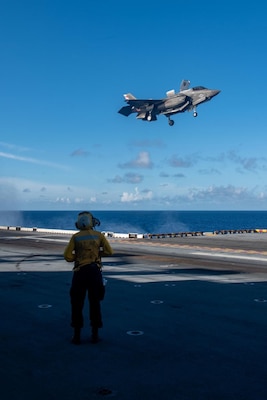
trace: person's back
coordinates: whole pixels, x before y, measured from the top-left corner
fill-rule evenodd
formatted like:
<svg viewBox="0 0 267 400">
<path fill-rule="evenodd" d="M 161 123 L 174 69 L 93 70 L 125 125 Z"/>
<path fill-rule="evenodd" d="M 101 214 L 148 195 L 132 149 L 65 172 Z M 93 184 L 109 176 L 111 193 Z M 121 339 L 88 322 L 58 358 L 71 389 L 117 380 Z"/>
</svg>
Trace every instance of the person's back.
<svg viewBox="0 0 267 400">
<path fill-rule="evenodd" d="M 101 264 L 101 257 L 111 255 L 113 252 L 109 244 L 104 235 L 100 232 L 93 230 L 91 227 L 87 227 L 74 234 L 65 250 L 64 255 L 65 260 L 69 262 L 74 262 L 74 270 L 83 266 L 94 262 Z"/>
<path fill-rule="evenodd" d="M 72 236 L 64 252 L 64 257 L 67 262 L 74 262 L 72 285 L 70 291 L 72 310 L 72 315 L 71 326 L 74 327 L 74 335 L 71 341 L 76 344 L 80 344 L 80 332 L 83 325 L 83 314 L 82 314 L 85 297 L 87 291 L 90 305 L 90 318 L 92 329 L 92 341 L 97 343 L 98 337 L 98 328 L 102 327 L 102 320 L 100 302 L 103 298 L 104 292 L 101 269 L 101 257 L 110 255 L 113 253 L 112 249 L 104 235 L 100 232 L 94 230 L 94 220 L 99 222 L 88 212 L 83 212 L 78 215 L 78 219 L 75 225 L 80 230 Z"/>
</svg>

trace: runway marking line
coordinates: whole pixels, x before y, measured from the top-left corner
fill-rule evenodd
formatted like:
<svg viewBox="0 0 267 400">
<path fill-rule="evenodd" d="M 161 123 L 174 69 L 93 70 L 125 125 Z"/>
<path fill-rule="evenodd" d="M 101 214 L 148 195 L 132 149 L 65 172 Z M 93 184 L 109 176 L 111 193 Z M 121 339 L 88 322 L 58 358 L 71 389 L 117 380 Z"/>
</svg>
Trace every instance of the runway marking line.
<svg viewBox="0 0 267 400">
<path fill-rule="evenodd" d="M 207 251 L 212 252 L 230 253 L 247 254 L 259 254 L 265 256 L 267 256 L 267 251 L 255 250 L 236 249 L 230 248 L 213 247 L 209 247 L 194 245 L 186 245 L 167 243 L 154 243 L 141 241 L 135 242 L 128 240 L 123 239 L 121 240 L 117 240 L 113 242 L 116 243 L 116 242 L 125 243 L 135 245 L 142 245 L 144 244 L 148 246 L 155 247 L 165 247 L 186 249 L 190 250 L 191 249 L 200 250 L 207 249 Z"/>
<path fill-rule="evenodd" d="M 246 255 L 238 255 L 221 253 L 217 253 L 199 252 L 194 252 L 191 254 L 196 255 L 212 257 L 220 257 L 236 259 L 240 259 L 258 261 L 267 262 L 267 260 L 261 257 L 257 257 Z"/>
<path fill-rule="evenodd" d="M 267 251 L 238 249 L 229 248 L 213 247 L 208 247 L 196 245 L 188 245 L 169 243 L 157 243 L 149 241 L 143 241 L 141 240 L 135 241 L 132 239 L 111 239 L 109 243 L 121 243 L 130 244 L 134 246 L 145 245 L 151 247 L 165 247 L 181 249 L 187 249 L 202 250 L 207 249 L 210 253 L 215 252 L 225 253 L 248 254 L 256 254 L 264 256 L 267 256 Z M 69 239 L 51 238 L 47 237 L 43 237 L 38 235 L 39 236 L 24 236 L 23 239 L 29 239 L 37 241 L 50 241 L 62 243 L 67 243 Z M 2 239 L 16 240 L 21 238 L 21 236 L 8 236 L 0 238 Z"/>
</svg>

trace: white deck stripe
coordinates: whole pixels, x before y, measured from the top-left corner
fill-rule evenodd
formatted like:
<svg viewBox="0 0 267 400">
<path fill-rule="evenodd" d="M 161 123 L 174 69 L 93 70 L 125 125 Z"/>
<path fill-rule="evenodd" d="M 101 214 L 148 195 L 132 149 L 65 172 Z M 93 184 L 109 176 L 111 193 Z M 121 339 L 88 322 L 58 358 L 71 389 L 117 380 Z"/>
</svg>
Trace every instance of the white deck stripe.
<svg viewBox="0 0 267 400">
<path fill-rule="evenodd" d="M 267 257 L 261 256 L 263 257 L 258 257 L 247 255 L 238 255 L 222 253 L 204 252 L 193 252 L 190 254 L 195 255 L 211 257 L 218 257 L 225 258 L 240 259 L 253 261 L 258 261 L 267 262 Z"/>
</svg>

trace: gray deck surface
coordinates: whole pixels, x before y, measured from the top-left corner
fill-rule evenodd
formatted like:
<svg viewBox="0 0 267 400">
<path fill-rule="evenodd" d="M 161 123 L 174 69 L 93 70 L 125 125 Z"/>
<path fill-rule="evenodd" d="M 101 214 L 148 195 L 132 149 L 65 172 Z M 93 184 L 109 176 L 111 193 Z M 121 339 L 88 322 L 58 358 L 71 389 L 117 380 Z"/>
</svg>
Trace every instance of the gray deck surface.
<svg viewBox="0 0 267 400">
<path fill-rule="evenodd" d="M 108 282 L 105 299 L 102 304 L 104 326 L 100 333 L 102 341 L 95 346 L 89 342 L 90 327 L 87 318 L 82 334 L 82 343 L 79 347 L 70 343 L 71 337 L 69 291 L 72 275 L 72 265 L 63 261 L 62 252 L 70 236 L 0 231 L 0 318 L 1 322 L 0 339 L 1 364 L 0 369 L 0 385 L 1 400 L 45 400 L 49 399 L 84 400 L 111 398 L 123 400 L 267 400 L 267 234 L 230 235 L 217 237 L 197 237 L 156 240 L 109 240 L 115 251 L 114 256 L 105 259 L 103 273 Z M 89 309 L 86 302 L 84 312 L 85 318 Z"/>
</svg>

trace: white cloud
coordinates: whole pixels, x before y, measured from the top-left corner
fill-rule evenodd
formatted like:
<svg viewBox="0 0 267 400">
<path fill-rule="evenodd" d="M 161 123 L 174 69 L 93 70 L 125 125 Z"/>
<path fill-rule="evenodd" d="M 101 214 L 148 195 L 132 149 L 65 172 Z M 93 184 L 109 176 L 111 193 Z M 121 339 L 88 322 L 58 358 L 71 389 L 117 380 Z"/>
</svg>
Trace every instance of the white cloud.
<svg viewBox="0 0 267 400">
<path fill-rule="evenodd" d="M 25 147 L 19 146 L 9 143 L 4 142 L 0 142 L 0 146 L 4 147 L 9 149 L 18 151 L 23 152 L 31 150 L 31 149 Z"/>
<path fill-rule="evenodd" d="M 123 193 L 121 196 L 121 202 L 138 202 L 146 200 L 150 200 L 153 198 L 153 194 L 152 191 L 146 191 L 142 193 L 141 194 L 136 186 L 134 193 L 123 192 Z"/>
<path fill-rule="evenodd" d="M 264 157 L 243 157 L 239 155 L 234 151 L 230 151 L 227 155 L 230 161 L 234 162 L 242 168 L 240 171 L 242 172 L 242 170 L 255 172 L 259 170 L 266 170 L 267 166 L 267 159 Z"/>
<path fill-rule="evenodd" d="M 116 175 L 113 179 L 109 180 L 108 181 L 108 182 L 115 183 L 128 183 L 137 184 L 143 181 L 143 176 L 138 174 L 131 173 L 127 173 L 122 177 L 118 175 Z"/>
<path fill-rule="evenodd" d="M 55 184 L 51 185 L 46 182 L 38 182 L 16 178 L 6 178 L 0 177 L 0 208 L 5 210 L 10 209 L 16 209 L 20 210 L 29 209 L 65 209 L 86 208 L 91 204 L 94 208 L 103 209 L 121 209 L 124 204 L 125 208 L 131 204 L 142 209 L 207 209 L 267 209 L 267 186 L 257 185 L 253 187 L 247 186 L 245 182 L 237 186 L 233 184 L 220 185 L 220 184 L 207 186 L 204 184 L 201 186 L 178 184 L 177 179 L 175 183 L 169 182 L 157 182 L 157 190 L 154 191 L 152 186 L 144 191 L 141 185 L 129 190 L 124 187 L 119 193 L 115 190 L 107 191 L 103 191 L 103 187 L 98 191 L 96 187 L 92 188 L 81 186 L 73 186 L 70 191 L 69 185 Z"/>
<path fill-rule="evenodd" d="M 87 157 L 89 154 L 89 152 L 80 148 L 75 150 L 71 153 L 71 156 L 76 157 Z"/>
<path fill-rule="evenodd" d="M 57 203 L 66 204 L 70 204 L 71 202 L 69 198 L 61 197 L 57 197 L 55 201 Z"/>
<path fill-rule="evenodd" d="M 0 157 L 10 159 L 15 161 L 19 161 L 29 163 L 40 165 L 43 165 L 49 167 L 55 168 L 64 169 L 64 170 L 69 169 L 68 167 L 54 163 L 47 161 L 40 160 L 32 158 L 15 155 L 10 153 L 0 152 Z"/>
<path fill-rule="evenodd" d="M 74 203 L 78 204 L 83 203 L 85 202 L 84 198 L 74 198 Z"/>
<path fill-rule="evenodd" d="M 150 147 L 161 148 L 165 147 L 165 144 L 160 140 L 153 140 L 143 139 L 145 140 L 133 141 L 131 144 L 136 147 L 143 147 L 141 148 Z"/>
<path fill-rule="evenodd" d="M 120 168 L 142 168 L 146 169 L 151 168 L 153 167 L 153 163 L 151 162 L 149 153 L 145 151 L 143 151 L 138 154 L 136 158 L 126 163 L 122 164 L 119 165 Z"/>
<path fill-rule="evenodd" d="M 202 175 L 210 175 L 214 174 L 221 175 L 221 172 L 220 171 L 216 169 L 211 167 L 212 168 L 200 169 L 198 172 Z"/>
<path fill-rule="evenodd" d="M 169 161 L 170 166 L 174 167 L 175 168 L 188 168 L 193 166 L 194 165 L 195 165 L 199 158 L 197 155 L 190 155 L 183 158 L 176 155 L 173 155 Z"/>
<path fill-rule="evenodd" d="M 189 207 L 193 207 L 206 209 L 210 209 L 215 207 L 218 209 L 225 209 L 225 207 L 229 209 L 239 207 L 244 209 L 244 207 L 248 207 L 252 209 L 258 204 L 264 205 L 264 202 L 267 202 L 267 192 L 258 191 L 257 188 L 238 187 L 233 185 L 219 186 L 212 185 L 210 186 L 201 188 L 193 187 L 184 189 L 178 194 L 171 196 L 172 195 L 163 196 L 157 200 L 170 205 L 173 204 L 177 204 Z"/>
</svg>

